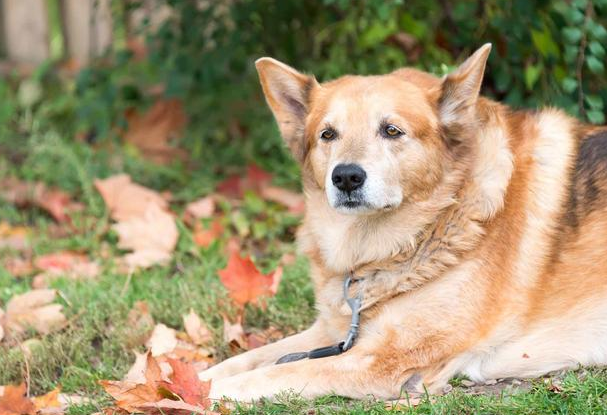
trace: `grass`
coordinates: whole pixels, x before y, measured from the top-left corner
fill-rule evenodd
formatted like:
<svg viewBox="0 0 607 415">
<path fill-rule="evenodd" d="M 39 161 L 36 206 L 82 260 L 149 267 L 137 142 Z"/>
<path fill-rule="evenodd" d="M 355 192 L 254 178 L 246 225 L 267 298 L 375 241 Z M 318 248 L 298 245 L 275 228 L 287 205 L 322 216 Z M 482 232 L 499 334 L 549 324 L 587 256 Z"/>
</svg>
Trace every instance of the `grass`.
<svg viewBox="0 0 607 415">
<path fill-rule="evenodd" d="M 12 135 L 3 135 L 0 142 L 0 177 L 14 175 L 59 186 L 71 192 L 87 209 L 74 220 L 77 231 L 59 238 L 53 235 L 53 223 L 44 213 L 35 209 L 21 210 L 0 201 L 0 218 L 16 225 L 27 225 L 35 230 L 32 239 L 34 255 L 68 249 L 83 250 L 102 261 L 103 271 L 99 278 L 89 281 L 57 280 L 51 285 L 61 293 L 60 301 L 71 324 L 63 330 L 43 337 L 35 336 L 24 344 L 33 352 L 26 358 L 19 347 L 0 344 L 0 385 L 21 382 L 28 374 L 33 394 L 42 394 L 61 384 L 64 392 L 81 394 L 91 399 L 89 404 L 71 407 L 68 415 L 91 414 L 112 403 L 97 383 L 102 379 L 121 379 L 133 362 L 133 340 L 138 334 L 128 325 L 128 313 L 136 301 L 146 301 L 156 322 L 183 330 L 181 315 L 193 308 L 213 330 L 219 361 L 232 353 L 222 339 L 223 314 L 234 316 L 235 311 L 218 279 L 217 271 L 225 266 L 226 258 L 219 243 L 205 250 L 194 246 L 186 226 L 180 223 L 181 237 L 171 265 L 138 272 L 130 278 L 117 272 L 113 259 L 122 253 L 115 248 L 116 238 L 108 229 L 109 221 L 101 200 L 94 190 L 93 180 L 120 171 L 127 171 L 140 183 L 162 190 L 170 189 L 174 195 L 173 209 L 179 210 L 187 202 L 212 190 L 222 172 L 218 167 L 226 163 L 220 152 L 206 154 L 207 163 L 189 170 L 181 166 L 159 167 L 144 162 L 129 149 L 94 149 L 88 145 L 62 139 L 59 135 L 33 123 L 27 126 L 24 142 L 15 143 Z M 331 396 L 309 401 L 293 396 L 284 396 L 277 402 L 264 402 L 252 407 L 237 406 L 233 414 L 381 414 L 401 413 L 422 414 L 587 414 L 607 412 L 607 372 L 601 369 L 570 371 L 564 375 L 560 391 L 540 380 L 534 381 L 528 391 L 513 391 L 496 395 L 469 395 L 455 379 L 453 392 L 441 397 L 427 397 L 415 408 L 386 409 L 385 403 L 372 400 L 357 401 Z M 251 328 L 265 328 L 271 325 L 288 334 L 304 329 L 314 320 L 313 294 L 305 258 L 298 258 L 296 263 L 287 267 L 277 296 L 269 300 L 267 310 L 251 307 L 246 310 L 246 325 Z M 293 217 L 249 194 L 245 199 L 240 220 L 251 230 L 253 239 L 264 248 L 257 258 L 262 267 L 272 269 L 282 254 L 293 250 Z M 0 266 L 0 308 L 13 296 L 30 289 L 31 278 L 16 279 Z M 288 177 L 287 184 L 294 185 L 294 169 L 289 168 L 287 173 L 275 172 L 278 180 Z M 6 250 L 0 252 L 0 261 L 16 253 Z M 223 206 L 227 213 L 231 206 Z"/>
</svg>

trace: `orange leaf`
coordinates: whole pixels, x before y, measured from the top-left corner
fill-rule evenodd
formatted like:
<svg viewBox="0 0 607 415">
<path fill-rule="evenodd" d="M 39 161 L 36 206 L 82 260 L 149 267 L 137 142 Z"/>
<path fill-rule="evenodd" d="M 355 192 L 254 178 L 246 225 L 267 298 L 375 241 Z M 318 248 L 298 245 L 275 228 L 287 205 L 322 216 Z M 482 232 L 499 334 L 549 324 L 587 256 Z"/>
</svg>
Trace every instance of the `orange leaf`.
<svg viewBox="0 0 607 415">
<path fill-rule="evenodd" d="M 227 265 L 225 269 L 219 271 L 219 275 L 222 283 L 228 290 L 231 297 L 238 305 L 243 306 L 248 303 L 258 304 L 260 298 L 275 295 L 282 273 L 282 268 L 280 267 L 273 272 L 267 275 L 263 275 L 256 267 L 250 258 L 243 259 L 239 254 L 233 253 L 230 257 Z"/>
<path fill-rule="evenodd" d="M 100 381 L 106 392 L 112 396 L 116 401 L 116 405 L 122 409 L 131 412 L 136 412 L 138 408 L 147 403 L 159 402 L 163 397 L 158 391 L 158 383 L 163 381 L 161 369 L 156 361 L 149 352 L 146 359 L 145 378 L 145 384 L 140 384 L 131 382 L 119 381 Z"/>
<path fill-rule="evenodd" d="M 42 396 L 31 398 L 34 404 L 37 412 L 45 409 L 54 408 L 61 408 L 63 406 L 59 400 L 59 395 L 61 391 L 60 387 L 57 388 Z"/>
<path fill-rule="evenodd" d="M 198 246 L 206 248 L 222 234 L 224 230 L 223 226 L 220 221 L 216 218 L 211 224 L 209 229 L 205 229 L 201 227 L 198 223 L 194 230 L 193 237 L 194 243 Z"/>
<path fill-rule="evenodd" d="M 181 398 L 185 402 L 192 405 L 198 405 L 208 409 L 211 403 L 208 397 L 210 390 L 210 381 L 203 382 L 199 379 L 196 371 L 193 366 L 182 362 L 178 360 L 169 358 L 167 360 L 173 370 L 173 373 L 170 378 L 171 382 L 164 382 L 159 384 Z"/>
<path fill-rule="evenodd" d="M 0 398 L 0 415 L 31 415 L 35 414 L 36 410 L 34 403 L 30 399 L 25 396 L 26 392 L 26 386 L 23 382 L 21 385 L 15 386 L 10 385 L 5 387 L 3 395 Z"/>
</svg>

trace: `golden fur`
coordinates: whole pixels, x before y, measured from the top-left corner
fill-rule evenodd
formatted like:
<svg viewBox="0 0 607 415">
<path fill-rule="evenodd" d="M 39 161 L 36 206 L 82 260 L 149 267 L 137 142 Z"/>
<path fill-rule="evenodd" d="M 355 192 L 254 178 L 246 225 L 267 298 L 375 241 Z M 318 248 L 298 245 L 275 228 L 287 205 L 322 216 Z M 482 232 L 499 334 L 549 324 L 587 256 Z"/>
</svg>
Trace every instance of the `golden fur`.
<svg viewBox="0 0 607 415">
<path fill-rule="evenodd" d="M 380 76 L 348 76 L 324 84 L 270 58 L 257 61 L 262 87 L 287 145 L 301 165 L 307 208 L 298 239 L 302 251 L 309 257 L 319 313 L 315 325 L 302 333 L 234 357 L 200 374 L 200 378 L 213 378 L 211 397 L 250 400 L 291 390 L 310 398 L 331 392 L 355 398 L 371 395 L 381 398 L 399 397 L 404 391 L 439 391 L 452 376 L 462 373 L 477 381 L 494 378 L 537 376 L 553 370 L 607 362 L 607 131 L 588 127 L 557 110 L 517 111 L 478 96 L 490 46 L 485 45 L 443 80 L 411 68 Z M 360 337 L 352 349 L 338 356 L 273 365 L 284 354 L 312 349 L 342 340 L 350 322 L 341 292 L 344 276 L 351 271 L 358 279 L 351 292 L 364 298 Z M 339 163 L 355 163 L 365 169 L 368 178 L 360 192 L 366 204 L 351 209 L 340 204 L 343 197 L 331 184 L 331 172 Z M 406 134 L 395 139 L 381 137 L 381 129 L 385 122 L 399 126 Z M 322 129 L 335 131 L 338 138 L 326 142 L 319 138 Z"/>
</svg>

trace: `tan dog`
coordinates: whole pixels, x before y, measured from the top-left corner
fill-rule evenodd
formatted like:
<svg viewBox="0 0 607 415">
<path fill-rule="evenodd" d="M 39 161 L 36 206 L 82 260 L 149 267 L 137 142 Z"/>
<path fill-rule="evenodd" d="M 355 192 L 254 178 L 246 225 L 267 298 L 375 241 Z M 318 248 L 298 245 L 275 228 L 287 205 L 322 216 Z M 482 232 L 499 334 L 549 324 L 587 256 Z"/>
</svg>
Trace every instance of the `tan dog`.
<svg viewBox="0 0 607 415">
<path fill-rule="evenodd" d="M 451 74 L 441 79 L 413 69 L 403 69 L 384 76 L 348 76 L 322 84 L 271 58 L 262 58 L 256 62 L 265 95 L 288 146 L 301 165 L 308 210 L 298 236 L 301 249 L 310 258 L 319 318 L 309 330 L 230 359 L 200 374 L 200 378 L 213 378 L 211 396 L 250 400 L 290 390 L 308 398 L 331 393 L 357 398 L 372 395 L 379 398 L 394 398 L 406 391 L 422 390 L 422 383 L 431 392 L 437 392 L 458 372 L 478 381 L 495 378 L 537 376 L 556 369 L 607 363 L 607 131 L 585 126 L 558 110 L 515 111 L 478 95 L 491 45 L 485 45 Z M 350 350 L 334 356 L 275 365 L 282 355 L 334 344 L 344 339 L 351 319 L 342 294 L 343 279 L 350 272 L 362 279 L 352 287 L 350 295 L 362 294 L 363 308 L 359 338 Z"/>
</svg>

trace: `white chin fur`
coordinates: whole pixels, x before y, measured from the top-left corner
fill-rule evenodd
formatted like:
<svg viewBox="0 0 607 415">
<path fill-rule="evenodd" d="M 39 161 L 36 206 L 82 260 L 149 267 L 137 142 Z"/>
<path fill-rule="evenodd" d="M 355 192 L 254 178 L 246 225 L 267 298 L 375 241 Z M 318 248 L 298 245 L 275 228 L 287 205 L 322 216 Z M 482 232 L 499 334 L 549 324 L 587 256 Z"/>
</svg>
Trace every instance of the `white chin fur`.
<svg viewBox="0 0 607 415">
<path fill-rule="evenodd" d="M 356 201 L 360 202 L 360 205 L 353 207 L 349 207 L 342 204 L 343 200 L 343 196 L 340 191 L 331 184 L 325 187 L 326 191 L 326 195 L 330 206 L 340 213 L 350 215 L 361 215 L 387 211 L 395 208 L 401 204 L 402 200 L 402 193 L 400 188 L 394 189 L 388 189 L 371 180 L 367 180 L 361 189 L 357 191 L 356 197 Z"/>
</svg>

